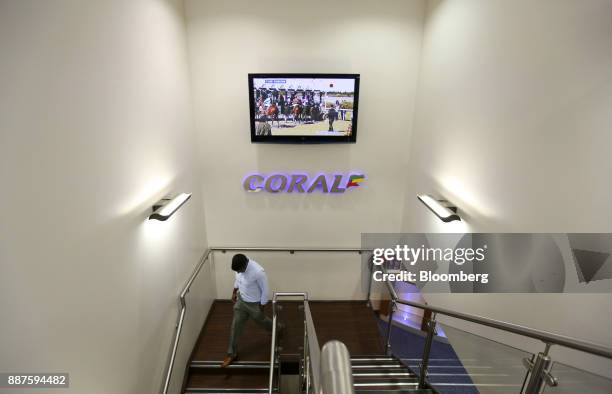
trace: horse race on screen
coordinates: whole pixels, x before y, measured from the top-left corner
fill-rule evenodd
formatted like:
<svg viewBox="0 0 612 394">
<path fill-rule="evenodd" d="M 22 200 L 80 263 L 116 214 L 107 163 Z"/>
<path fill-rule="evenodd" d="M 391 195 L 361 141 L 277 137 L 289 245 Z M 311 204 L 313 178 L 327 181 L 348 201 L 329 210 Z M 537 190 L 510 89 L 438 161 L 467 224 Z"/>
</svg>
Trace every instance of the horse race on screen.
<svg viewBox="0 0 612 394">
<path fill-rule="evenodd" d="M 263 136 L 351 136 L 353 128 L 353 115 L 355 92 L 355 83 L 354 79 L 330 78 L 281 78 L 277 79 L 261 78 L 253 78 L 253 92 L 255 105 L 254 112 L 254 117 L 256 124 L 255 135 Z"/>
</svg>

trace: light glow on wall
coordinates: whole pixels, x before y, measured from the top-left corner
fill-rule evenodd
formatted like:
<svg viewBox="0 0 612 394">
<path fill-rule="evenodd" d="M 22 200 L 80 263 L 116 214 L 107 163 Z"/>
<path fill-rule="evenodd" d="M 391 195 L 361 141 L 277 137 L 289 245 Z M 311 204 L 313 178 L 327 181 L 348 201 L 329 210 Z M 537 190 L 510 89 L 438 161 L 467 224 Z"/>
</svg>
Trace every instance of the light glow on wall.
<svg viewBox="0 0 612 394">
<path fill-rule="evenodd" d="M 443 189 L 445 193 L 455 201 L 461 204 L 462 212 L 467 212 L 469 216 L 482 217 L 490 219 L 494 217 L 493 211 L 489 206 L 489 205 L 483 202 L 482 198 L 478 198 L 472 190 L 463 182 L 459 178 L 450 176 L 439 177 L 438 182 Z"/>
<path fill-rule="evenodd" d="M 152 203 L 156 201 L 167 192 L 172 182 L 172 178 L 168 176 L 155 177 L 143 185 L 138 192 L 121 205 L 117 212 L 119 216 L 127 215 L 136 211 L 140 214 L 146 210 L 150 209 Z"/>
</svg>

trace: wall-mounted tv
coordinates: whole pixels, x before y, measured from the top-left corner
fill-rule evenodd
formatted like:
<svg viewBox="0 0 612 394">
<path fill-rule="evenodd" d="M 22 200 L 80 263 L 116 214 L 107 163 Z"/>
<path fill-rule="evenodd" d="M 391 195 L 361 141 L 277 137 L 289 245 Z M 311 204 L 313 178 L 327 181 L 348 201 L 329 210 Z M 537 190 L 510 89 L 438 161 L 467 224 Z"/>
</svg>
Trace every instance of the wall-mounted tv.
<svg viewBox="0 0 612 394">
<path fill-rule="evenodd" d="M 249 74 L 249 85 L 251 141 L 262 143 L 355 143 L 357 134 L 359 88 L 360 74 Z"/>
</svg>

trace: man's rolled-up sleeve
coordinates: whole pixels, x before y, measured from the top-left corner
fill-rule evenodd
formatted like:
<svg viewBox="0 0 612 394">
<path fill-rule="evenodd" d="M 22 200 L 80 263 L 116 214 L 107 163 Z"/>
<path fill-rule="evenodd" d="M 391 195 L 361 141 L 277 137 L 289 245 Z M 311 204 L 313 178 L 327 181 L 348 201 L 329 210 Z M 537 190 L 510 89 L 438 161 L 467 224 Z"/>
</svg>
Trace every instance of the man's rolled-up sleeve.
<svg viewBox="0 0 612 394">
<path fill-rule="evenodd" d="M 260 301 L 261 305 L 266 305 L 269 299 L 268 293 L 269 295 L 269 290 L 267 278 L 265 271 L 262 271 L 258 274 L 257 283 L 260 288 L 261 292 L 261 299 Z"/>
</svg>

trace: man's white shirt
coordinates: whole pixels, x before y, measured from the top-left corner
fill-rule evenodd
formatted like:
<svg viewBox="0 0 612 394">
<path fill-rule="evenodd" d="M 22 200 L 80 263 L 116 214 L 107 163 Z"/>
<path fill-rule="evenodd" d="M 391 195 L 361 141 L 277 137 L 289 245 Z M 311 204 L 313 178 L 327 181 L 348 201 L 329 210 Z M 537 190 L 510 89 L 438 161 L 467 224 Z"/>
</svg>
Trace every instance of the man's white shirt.
<svg viewBox="0 0 612 394">
<path fill-rule="evenodd" d="M 266 273 L 264 269 L 256 262 L 250 259 L 244 273 L 236 273 L 236 277 L 234 287 L 239 290 L 241 298 L 246 302 L 258 302 L 264 306 L 268 301 L 268 295 L 269 291 Z"/>
</svg>

